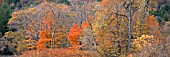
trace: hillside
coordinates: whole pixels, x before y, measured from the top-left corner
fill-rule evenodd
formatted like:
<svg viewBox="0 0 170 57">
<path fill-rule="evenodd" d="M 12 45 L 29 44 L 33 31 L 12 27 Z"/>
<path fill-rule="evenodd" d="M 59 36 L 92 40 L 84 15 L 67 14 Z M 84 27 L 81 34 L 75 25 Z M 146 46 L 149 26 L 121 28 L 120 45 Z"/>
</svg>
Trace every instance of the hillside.
<svg viewBox="0 0 170 57">
<path fill-rule="evenodd" d="M 170 1 L 168 0 L 0 0 L 0 54 L 5 55 L 9 54 L 13 56 L 13 55 L 21 57 L 170 57 Z"/>
</svg>

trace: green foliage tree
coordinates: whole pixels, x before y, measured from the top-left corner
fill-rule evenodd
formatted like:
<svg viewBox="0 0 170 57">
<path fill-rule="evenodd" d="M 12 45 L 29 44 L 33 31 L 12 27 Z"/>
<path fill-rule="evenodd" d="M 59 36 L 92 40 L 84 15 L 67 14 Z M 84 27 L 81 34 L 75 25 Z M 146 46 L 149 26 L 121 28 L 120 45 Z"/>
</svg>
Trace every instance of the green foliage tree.
<svg viewBox="0 0 170 57">
<path fill-rule="evenodd" d="M 13 29 L 10 28 L 10 30 L 7 26 L 8 21 L 11 17 L 11 13 L 14 11 L 15 11 L 16 8 L 21 9 L 25 7 L 29 7 L 31 4 L 35 4 L 31 1 L 27 1 L 29 2 L 25 4 L 22 4 L 22 1 L 19 0 L 5 0 L 1 3 L 0 8 L 0 26 L 1 24 L 0 29 L 1 34 L 2 32 L 2 36 L 3 36 L 5 32 L 10 31 L 8 30 L 12 31 Z M 24 2 L 26 0 L 23 1 Z M 35 1 L 35 3 L 36 3 L 36 2 Z M 25 5 L 27 6 L 24 6 Z"/>
<path fill-rule="evenodd" d="M 164 24 L 168 21 L 170 21 L 170 16 L 169 18 L 170 14 L 170 9 L 169 11 L 170 5 L 169 3 L 170 1 L 166 0 L 160 0 L 158 4 L 157 9 L 155 9 L 151 11 L 150 10 L 150 14 L 156 16 L 157 17 L 157 21 L 158 21 L 160 25 L 166 25 Z"/>
<path fill-rule="evenodd" d="M 0 31 L 2 34 L 3 36 L 4 34 L 4 33 L 8 31 L 7 24 L 9 18 L 11 18 L 11 15 L 10 15 L 13 11 L 13 6 L 10 6 L 10 4 L 6 2 L 5 3 L 4 1 L 0 7 L 0 12 L 1 10 L 0 15 L 0 23 L 1 27 L 0 25 Z"/>
<path fill-rule="evenodd" d="M 56 3 L 62 4 L 60 3 L 70 5 L 72 4 L 67 0 L 57 0 L 59 1 Z"/>
</svg>

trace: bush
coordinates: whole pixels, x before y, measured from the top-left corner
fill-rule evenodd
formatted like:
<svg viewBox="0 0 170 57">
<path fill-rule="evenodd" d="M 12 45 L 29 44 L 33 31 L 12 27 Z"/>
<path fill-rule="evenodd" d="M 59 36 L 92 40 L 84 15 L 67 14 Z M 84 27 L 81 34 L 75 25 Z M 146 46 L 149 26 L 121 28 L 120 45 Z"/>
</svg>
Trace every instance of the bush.
<svg viewBox="0 0 170 57">
<path fill-rule="evenodd" d="M 37 57 L 35 56 L 42 57 L 99 57 L 101 56 L 97 54 L 99 53 L 95 52 L 82 50 L 72 49 L 53 49 L 55 50 L 49 49 L 45 49 L 41 51 L 34 50 L 25 52 L 25 53 L 19 56 L 20 57 Z"/>
</svg>

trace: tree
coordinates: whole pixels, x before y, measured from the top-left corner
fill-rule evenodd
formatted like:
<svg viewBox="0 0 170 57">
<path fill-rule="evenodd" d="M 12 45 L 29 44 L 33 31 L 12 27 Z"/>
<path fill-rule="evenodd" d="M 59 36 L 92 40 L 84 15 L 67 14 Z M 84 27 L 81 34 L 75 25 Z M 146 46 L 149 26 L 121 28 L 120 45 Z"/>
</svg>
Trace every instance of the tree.
<svg viewBox="0 0 170 57">
<path fill-rule="evenodd" d="M 11 13 L 20 9 L 22 9 L 27 6 L 23 6 L 21 5 L 26 5 L 30 6 L 30 4 L 34 4 L 35 3 L 25 4 L 20 4 L 23 3 L 19 0 L 0 0 L 0 12 L 1 10 L 0 15 L 1 13 L 0 18 L 1 21 L 0 22 L 1 27 L 0 25 L 0 31 L 2 34 L 3 36 L 5 32 L 10 31 L 14 31 L 14 29 L 12 28 L 8 28 L 7 26 L 8 20 L 12 17 L 11 14 Z"/>
<path fill-rule="evenodd" d="M 48 38 L 50 37 L 48 33 L 47 32 L 49 31 L 43 30 L 40 32 L 39 38 L 41 39 L 38 40 L 36 44 L 37 44 L 37 49 L 40 50 L 41 50 L 47 47 L 50 43 L 51 40 L 52 42 L 52 38 Z"/>
<path fill-rule="evenodd" d="M 0 18 L 0 26 L 1 24 L 0 29 L 1 34 L 2 32 L 2 37 L 5 33 L 6 32 L 10 29 L 7 28 L 7 23 L 9 19 L 10 17 L 11 19 L 11 15 L 10 15 L 13 11 L 13 6 L 10 6 L 10 4 L 6 2 L 3 2 L 1 6 L 0 7 L 0 12 L 1 10 L 0 15 L 1 13 Z"/>
<path fill-rule="evenodd" d="M 104 57 L 113 57 L 122 56 L 122 57 L 128 54 L 132 54 L 134 51 L 134 54 L 140 53 L 140 52 L 144 54 L 144 52 L 149 51 L 148 53 L 154 54 L 156 52 L 151 52 L 161 47 L 167 47 L 164 45 L 165 46 L 161 46 L 158 45 L 163 45 L 162 32 L 161 34 L 160 26 L 156 21 L 155 16 L 150 16 L 148 12 L 155 8 L 152 8 L 152 3 L 156 4 L 155 0 L 149 1 L 151 0 L 103 0 L 100 2 L 88 2 L 92 0 L 88 0 L 80 1 L 76 0 L 72 1 L 69 6 L 64 4 L 55 4 L 46 0 L 46 2 L 44 2 L 36 7 L 30 8 L 25 10 L 21 10 L 12 14 L 12 18 L 7 22 L 11 25 L 9 27 L 15 28 L 21 33 L 25 35 L 31 37 L 28 39 L 35 40 L 37 45 L 38 50 L 43 50 L 43 48 L 52 48 L 52 50 L 57 47 L 61 45 L 61 43 L 65 42 L 69 42 L 71 45 L 77 49 L 83 49 L 97 51 L 101 55 Z M 146 42 L 148 43 L 144 43 L 145 45 L 140 44 L 139 42 L 143 43 L 142 41 Z M 152 41 L 155 43 L 154 44 L 149 42 L 148 41 Z M 136 42 L 132 41 L 134 40 L 138 40 Z M 140 50 L 136 51 L 136 48 Z M 143 39 L 147 39 L 147 41 L 146 41 Z M 158 46 L 160 47 L 156 47 L 154 46 Z M 148 45 L 149 47 L 145 46 Z M 147 36 L 150 35 L 152 36 Z M 165 36 L 164 39 L 165 41 Z M 139 46 L 141 47 L 136 47 Z M 162 48 L 160 49 L 163 50 Z"/>
<path fill-rule="evenodd" d="M 155 15 L 153 16 L 157 17 L 157 23 L 158 21 L 161 26 L 165 25 L 167 21 L 169 21 L 170 16 L 169 18 L 168 16 L 170 15 L 170 11 L 168 10 L 170 7 L 169 2 L 170 1 L 166 0 L 161 1 L 163 0 L 158 0 L 158 4 L 156 8 L 151 10 L 150 13 L 150 15 Z"/>
<path fill-rule="evenodd" d="M 76 25 L 75 22 L 70 29 L 70 32 L 68 34 L 68 39 L 72 45 L 74 47 L 78 46 L 80 42 L 78 42 L 79 36 L 81 33 L 81 27 Z"/>
<path fill-rule="evenodd" d="M 91 35 L 89 36 L 93 38 L 90 39 L 92 39 L 93 45 L 96 49 L 96 43 L 94 34 L 93 27 L 92 23 L 96 21 L 93 20 L 94 16 L 94 15 L 99 6 L 96 5 L 100 4 L 98 2 L 94 2 L 88 3 L 89 0 L 80 1 L 76 0 L 78 1 L 74 0 L 76 1 L 71 1 L 71 7 L 70 5 L 71 9 L 69 14 L 69 18 L 70 18 L 74 19 L 71 21 L 75 23 L 79 26 L 81 26 L 83 23 L 83 21 L 88 22 L 88 23 L 90 26 L 88 31 Z M 91 10 L 92 9 L 94 10 Z"/>
<path fill-rule="evenodd" d="M 10 19 L 8 23 L 10 28 L 14 28 L 18 30 L 17 31 L 25 35 L 30 37 L 33 40 L 38 41 L 39 39 L 39 35 L 42 30 L 45 31 L 50 31 L 46 33 L 51 35 L 48 36 L 52 38 L 53 38 L 51 42 L 54 43 L 55 41 L 55 43 L 59 43 L 61 44 L 56 44 L 59 45 L 66 46 L 66 42 L 62 42 L 62 45 L 61 42 L 62 41 L 67 41 L 66 34 L 68 30 L 67 26 L 68 26 L 70 25 L 66 23 L 68 23 L 71 21 L 66 21 L 69 19 L 66 16 L 67 13 L 68 15 L 68 11 L 66 11 L 66 9 L 69 10 L 69 7 L 66 5 L 61 4 L 61 5 L 50 4 L 47 2 L 45 2 L 41 4 L 36 7 L 30 8 L 25 10 L 21 10 L 17 12 L 13 12 L 12 14 L 12 18 Z M 35 41 L 34 43 L 36 43 Z M 53 45 L 55 44 L 51 44 Z M 64 8 L 61 8 L 62 7 Z M 52 9 L 49 9 L 50 8 Z M 49 12 L 51 13 L 48 13 Z"/>
<path fill-rule="evenodd" d="M 143 34 L 147 34 L 149 30 L 146 29 L 146 21 L 148 18 L 149 14 L 148 14 L 150 10 L 148 9 L 151 8 L 152 8 L 148 3 L 154 2 L 155 4 L 155 1 L 135 0 L 127 0 L 129 1 L 121 0 L 117 1 L 111 0 L 104 0 L 100 2 L 102 9 L 96 11 L 95 13 L 96 13 L 94 18 L 95 22 L 93 22 L 93 28 L 97 38 L 101 38 L 103 40 L 105 40 L 102 38 L 109 38 L 105 41 L 111 42 L 112 45 L 108 45 L 111 46 L 115 46 L 111 48 L 111 49 L 115 50 L 113 49 L 117 50 L 111 54 L 116 53 L 114 54 L 119 53 L 115 56 L 118 56 L 124 54 L 128 52 L 130 52 L 131 46 L 131 40 L 136 38 L 142 35 Z M 106 48 L 107 44 L 102 41 L 101 42 L 101 47 L 104 46 L 102 47 Z M 104 50 L 102 51 L 106 50 L 108 49 L 102 49 Z M 107 52 L 105 55 L 106 56 L 107 56 Z M 113 55 L 108 55 L 108 56 L 112 56 Z M 148 6 L 148 8 L 145 7 Z M 108 35 L 106 34 L 109 33 Z"/>
<path fill-rule="evenodd" d="M 80 48 L 90 50 L 95 50 L 96 48 L 96 42 L 94 38 L 90 24 L 86 21 L 83 21 L 82 26 L 81 24 L 81 29 L 82 33 L 81 31 L 81 36 L 79 40 L 80 40 L 83 46 L 83 47 Z"/>
<path fill-rule="evenodd" d="M 51 48 L 54 49 L 54 43 L 56 39 L 54 38 L 57 38 L 56 35 L 58 32 L 56 32 L 57 28 L 56 20 L 54 19 L 54 15 L 55 16 L 53 11 L 51 9 L 49 15 L 48 13 L 46 17 L 44 17 L 44 19 L 42 21 L 42 27 L 40 32 L 39 39 L 37 43 L 38 50 L 41 50 L 43 46 L 45 47 L 47 47 L 43 45 L 46 43 L 48 43 L 48 45 L 50 41 L 51 43 Z"/>
<path fill-rule="evenodd" d="M 22 34 L 18 32 L 16 32 L 8 31 L 10 32 L 6 32 L 4 36 L 5 39 L 7 40 L 6 43 L 9 47 L 9 51 L 13 52 L 15 54 L 20 54 L 25 51 L 26 51 L 28 47 L 26 46 L 30 44 L 24 43 L 24 42 L 26 38 L 25 35 Z"/>
<path fill-rule="evenodd" d="M 126 28 L 127 27 L 128 43 L 127 51 L 130 51 L 131 41 L 132 37 L 135 37 L 133 33 L 135 33 L 134 29 L 136 29 L 136 27 L 133 27 L 137 25 L 136 23 L 138 23 L 135 21 L 139 20 L 137 18 L 141 19 L 142 20 L 142 21 L 139 22 L 145 21 L 143 20 L 142 19 L 146 19 L 146 16 L 148 16 L 148 13 L 149 9 L 148 11 L 144 9 L 148 9 L 144 7 L 147 6 L 147 2 L 152 2 L 154 1 L 149 1 L 139 0 L 141 1 L 137 0 L 132 0 L 126 1 L 122 0 L 118 1 L 104 0 L 101 2 L 101 4 L 108 12 L 105 13 L 111 14 L 107 16 L 114 16 L 114 18 L 115 18 L 117 22 L 117 28 L 121 27 L 118 25 L 119 24 L 120 24 L 118 20 L 120 16 L 120 19 L 123 19 L 121 20 L 124 24 Z M 111 5 L 108 3 L 113 3 L 113 5 Z M 113 18 L 111 21 L 111 23 L 113 19 L 114 20 Z M 145 11 L 143 12 L 140 11 Z M 150 6 L 149 4 L 148 6 Z M 143 16 L 140 16 L 141 15 Z"/>
<path fill-rule="evenodd" d="M 67 0 L 58 0 L 57 4 L 58 3 L 61 3 L 69 5 L 71 5 L 69 1 Z"/>
<path fill-rule="evenodd" d="M 90 25 L 87 21 L 84 21 L 81 26 L 77 26 L 74 22 L 73 24 L 71 28 L 70 27 L 70 32 L 68 34 L 68 39 L 74 48 L 75 47 L 79 47 L 77 46 L 81 45 L 80 48 L 83 49 L 92 50 L 96 47 L 95 46 L 93 48 L 93 44 L 94 45 L 96 44 L 95 40 L 92 35 Z"/>
</svg>

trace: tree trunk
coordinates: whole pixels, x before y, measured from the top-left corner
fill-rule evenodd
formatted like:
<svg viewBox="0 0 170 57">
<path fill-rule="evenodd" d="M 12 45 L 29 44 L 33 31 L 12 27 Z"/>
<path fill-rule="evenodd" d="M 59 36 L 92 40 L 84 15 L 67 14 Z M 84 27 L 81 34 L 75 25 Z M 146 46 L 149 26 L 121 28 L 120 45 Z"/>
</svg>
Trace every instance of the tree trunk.
<svg viewBox="0 0 170 57">
<path fill-rule="evenodd" d="M 92 32 L 91 36 L 92 34 L 92 39 L 94 46 L 95 50 L 97 46 L 96 45 L 96 41 L 94 37 L 92 25 L 90 23 L 91 34 Z"/>
<path fill-rule="evenodd" d="M 130 3 L 128 13 L 128 44 L 127 51 L 129 52 L 130 51 L 131 43 L 131 37 L 132 39 L 131 30 L 131 20 L 132 22 L 131 13 L 131 9 L 133 0 L 130 0 Z"/>
</svg>

